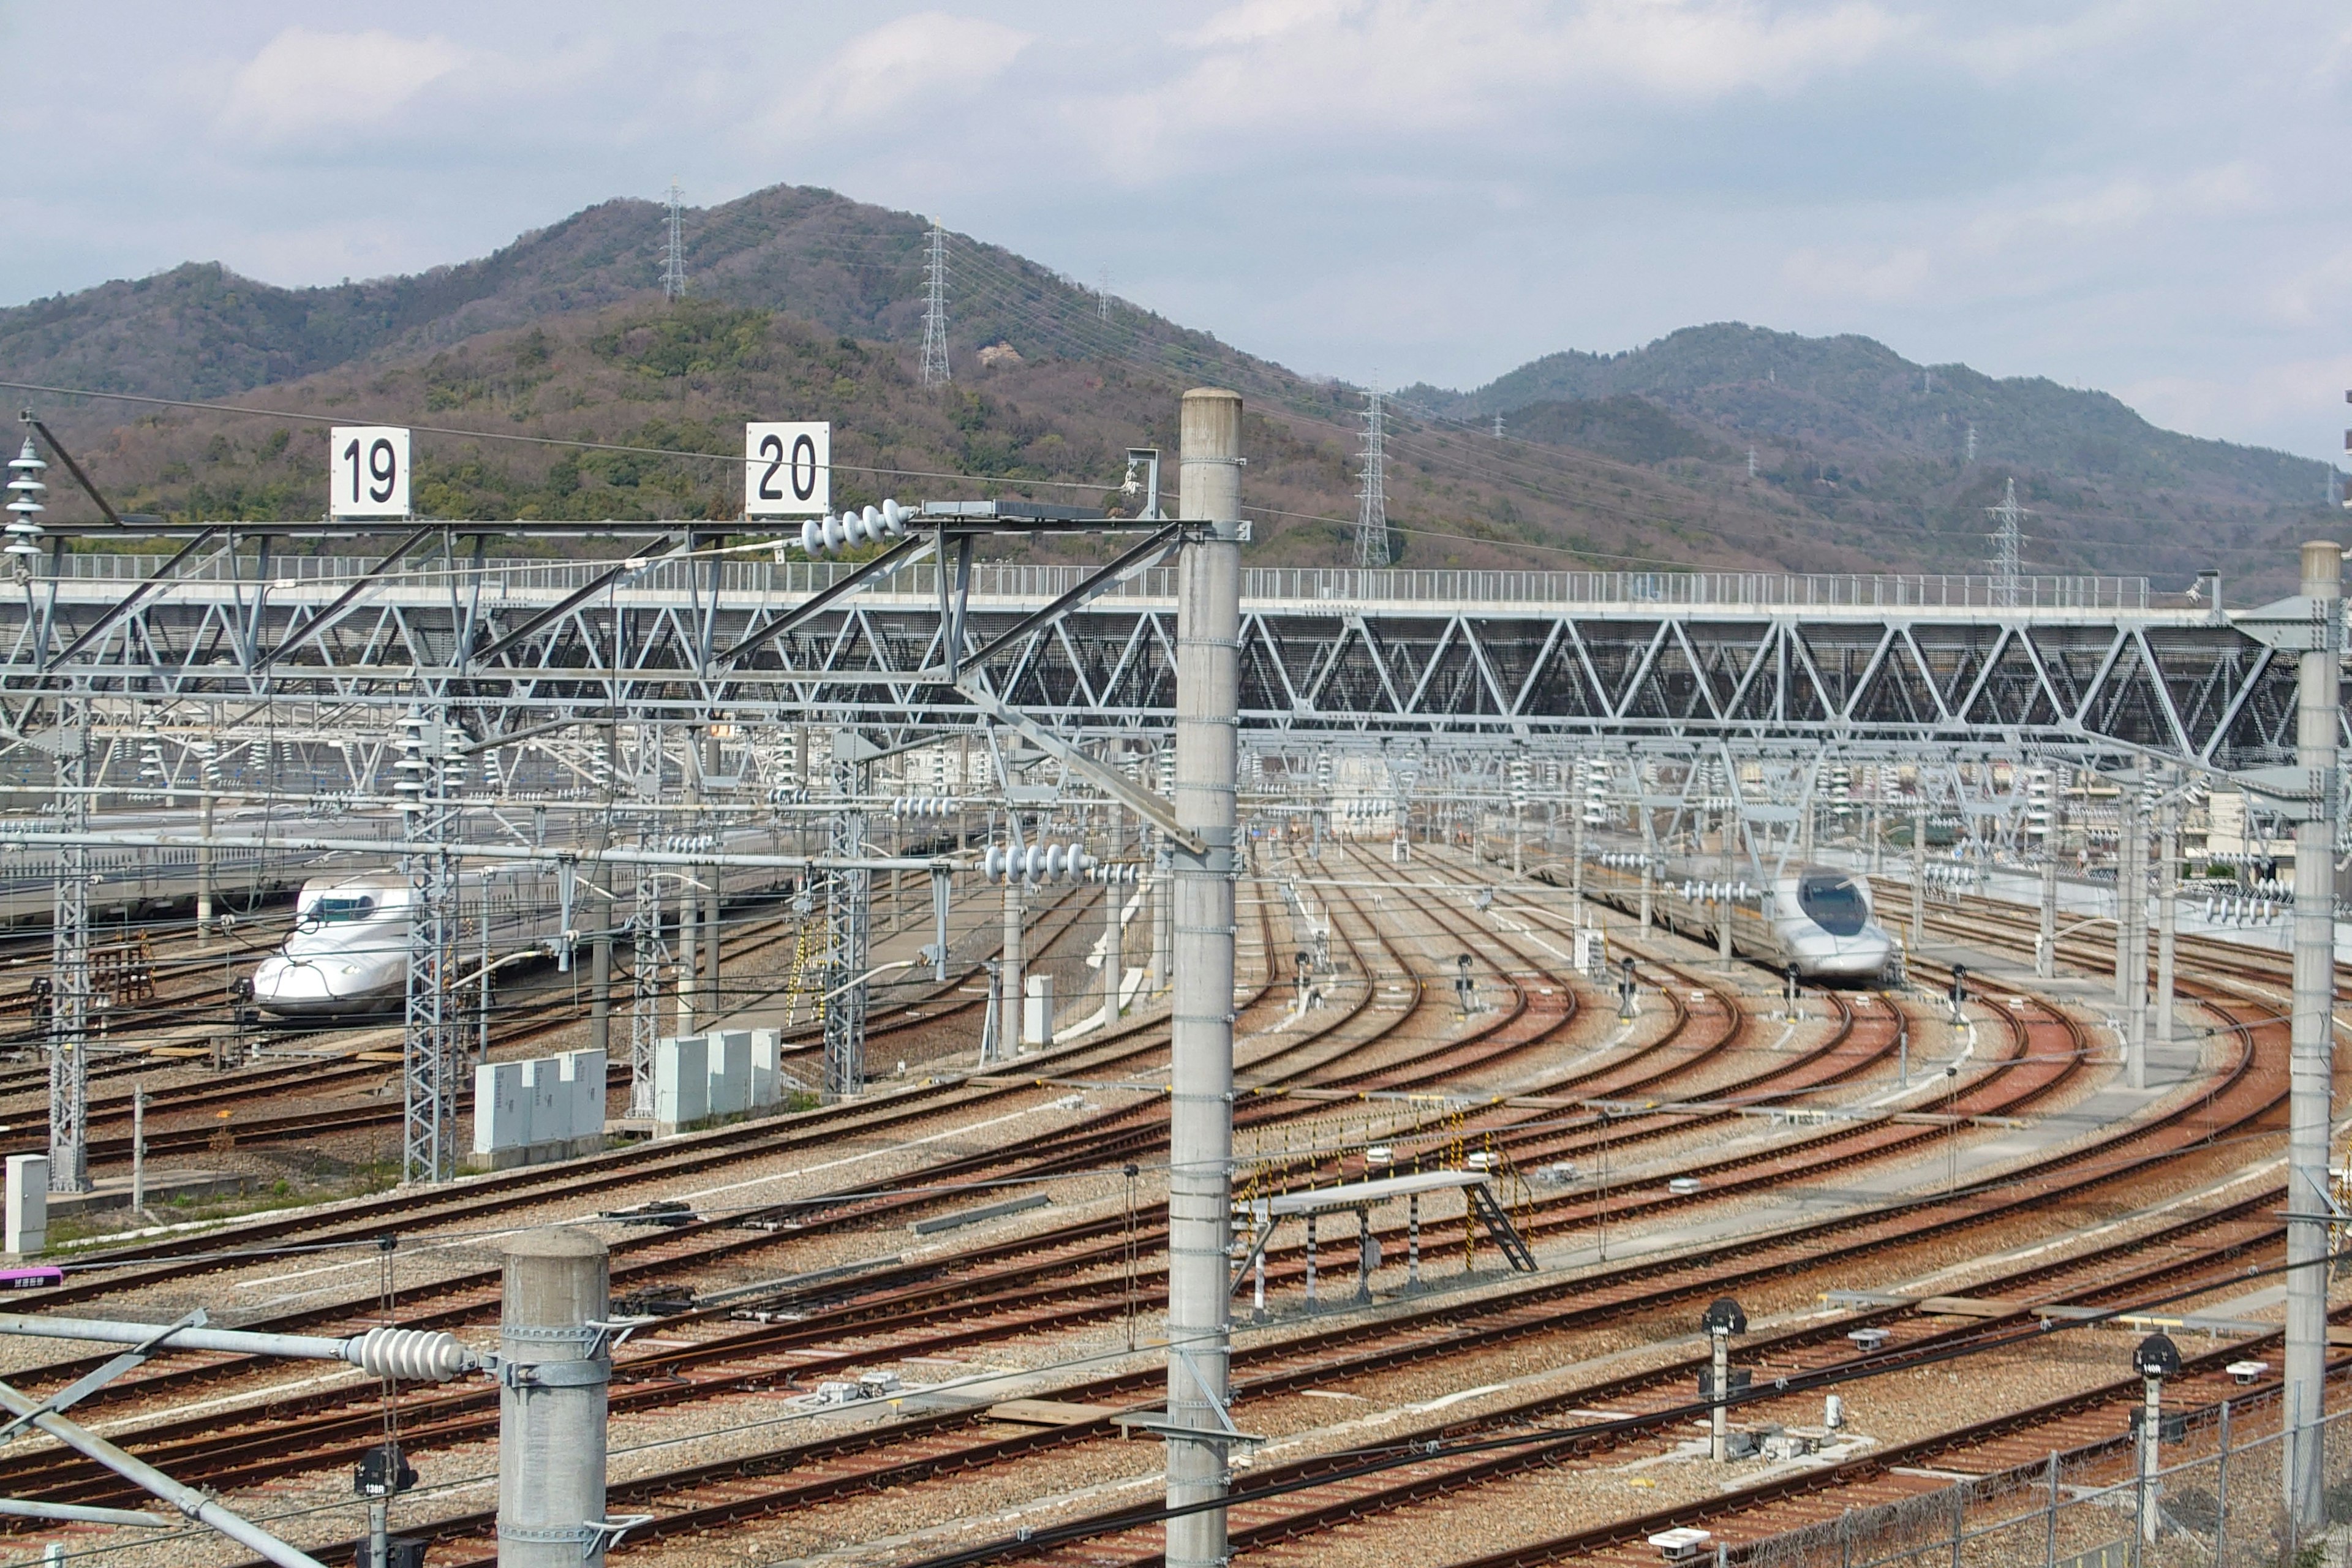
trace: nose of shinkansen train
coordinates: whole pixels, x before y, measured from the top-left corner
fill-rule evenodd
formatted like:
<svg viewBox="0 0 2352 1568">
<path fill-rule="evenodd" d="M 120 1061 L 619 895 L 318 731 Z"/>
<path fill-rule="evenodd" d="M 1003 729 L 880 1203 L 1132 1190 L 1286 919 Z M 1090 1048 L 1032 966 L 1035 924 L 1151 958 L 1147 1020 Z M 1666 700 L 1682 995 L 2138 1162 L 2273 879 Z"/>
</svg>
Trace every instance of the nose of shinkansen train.
<svg viewBox="0 0 2352 1568">
<path fill-rule="evenodd" d="M 1867 980 L 1886 970 L 1893 946 L 1883 930 L 1874 924 L 1850 935 L 1832 934 L 1809 922 L 1788 922 L 1796 929 L 1784 929 L 1780 936 L 1788 960 L 1795 964 L 1801 973 L 1808 978 Z"/>
<path fill-rule="evenodd" d="M 1777 931 L 1787 959 L 1804 975 L 1814 978 L 1864 980 L 1883 973 L 1892 955 L 1892 942 L 1874 920 L 1866 883 L 1838 869 L 1806 868 L 1789 879 L 1791 908 L 1786 909 Z"/>
<path fill-rule="evenodd" d="M 398 967 L 384 962 L 379 954 L 358 952 L 275 953 L 264 959 L 254 973 L 254 1000 L 263 1010 L 284 1016 L 330 1015 L 367 1010 L 394 994 L 404 976 L 404 952 Z"/>
<path fill-rule="evenodd" d="M 255 1002 L 272 1011 L 315 1010 L 335 1000 L 326 970 L 314 962 L 296 962 L 281 954 L 273 954 L 260 962 L 253 978 Z"/>
</svg>

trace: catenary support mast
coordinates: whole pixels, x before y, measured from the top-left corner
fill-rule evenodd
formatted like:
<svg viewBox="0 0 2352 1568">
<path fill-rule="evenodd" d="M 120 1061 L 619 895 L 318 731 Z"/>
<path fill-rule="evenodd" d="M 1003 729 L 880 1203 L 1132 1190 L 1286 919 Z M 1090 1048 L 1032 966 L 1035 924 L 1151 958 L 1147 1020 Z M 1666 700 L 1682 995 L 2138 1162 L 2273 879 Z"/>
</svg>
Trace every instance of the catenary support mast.
<svg viewBox="0 0 2352 1568">
<path fill-rule="evenodd" d="M 2338 787 L 2339 666 L 2342 646 L 2342 551 L 2333 542 L 2310 542 L 2302 550 L 2301 590 L 2312 624 L 2299 658 L 2297 762 L 2305 775 L 2305 816 L 2296 827 L 2292 1003 L 2284 1411 L 2289 1434 L 2283 1469 L 2289 1513 L 2297 1526 L 2315 1531 L 2326 1523 L 2323 1409 L 2328 1296 L 2328 1183 L 2334 1022 L 2335 847 Z"/>
<path fill-rule="evenodd" d="M 1205 844 L 1203 853 L 1172 844 L 1173 877 L 1170 1213 L 1168 1503 L 1174 1509 L 1214 1500 L 1226 1490 L 1228 1445 L 1213 1434 L 1228 1429 L 1228 1330 L 1235 897 L 1234 883 L 1238 699 L 1241 398 L 1229 391 L 1198 389 L 1182 399 L 1181 519 L 1215 525 L 1186 539 L 1179 563 L 1174 811 L 1180 824 Z M 1225 1512 L 1206 1508 L 1168 1521 L 1165 1557 L 1170 1568 L 1213 1568 L 1227 1559 Z"/>
</svg>

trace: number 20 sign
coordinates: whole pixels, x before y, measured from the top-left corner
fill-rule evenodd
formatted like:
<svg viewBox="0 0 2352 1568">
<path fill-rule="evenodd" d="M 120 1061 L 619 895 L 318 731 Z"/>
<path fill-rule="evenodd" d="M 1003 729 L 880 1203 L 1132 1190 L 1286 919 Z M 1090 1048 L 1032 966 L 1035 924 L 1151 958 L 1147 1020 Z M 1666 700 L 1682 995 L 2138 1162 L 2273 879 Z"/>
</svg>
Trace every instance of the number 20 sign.
<svg viewBox="0 0 2352 1568">
<path fill-rule="evenodd" d="M 407 517 L 410 513 L 409 429 L 391 426 L 336 426 L 331 428 L 331 516 L 337 518 Z"/>
<path fill-rule="evenodd" d="M 750 518 L 821 516 L 830 509 L 830 425 L 824 422 L 752 422 L 746 425 L 745 515 Z"/>
</svg>

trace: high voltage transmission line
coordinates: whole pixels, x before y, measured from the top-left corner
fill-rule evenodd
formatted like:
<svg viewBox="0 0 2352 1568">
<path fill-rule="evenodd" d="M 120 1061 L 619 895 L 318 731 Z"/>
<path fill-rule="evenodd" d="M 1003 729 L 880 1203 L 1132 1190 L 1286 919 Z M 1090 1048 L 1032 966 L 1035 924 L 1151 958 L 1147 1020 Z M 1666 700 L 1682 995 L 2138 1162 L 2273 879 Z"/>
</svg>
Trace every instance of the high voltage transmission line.
<svg viewBox="0 0 2352 1568">
<path fill-rule="evenodd" d="M 926 304 L 919 380 L 926 388 L 946 384 L 950 379 L 947 338 L 947 314 L 946 299 L 947 260 L 945 230 L 935 219 L 930 228 L 926 265 Z"/>
<path fill-rule="evenodd" d="M 667 300 L 674 302 L 683 297 L 687 287 L 682 238 L 683 193 L 675 178 L 668 187 L 667 198 L 667 239 L 662 283 Z"/>
<path fill-rule="evenodd" d="M 1998 525 L 1990 537 L 1995 548 L 1990 564 L 1996 605 L 2006 607 L 2015 606 L 2020 584 L 2023 519 L 2033 514 L 2018 505 L 2014 478 L 2007 479 L 2002 504 L 1984 509 Z"/>
<path fill-rule="evenodd" d="M 1356 533 L 1358 565 L 1363 568 L 1386 568 L 1393 560 L 1386 512 L 1381 395 L 1376 388 L 1366 393 L 1359 519 Z"/>
</svg>

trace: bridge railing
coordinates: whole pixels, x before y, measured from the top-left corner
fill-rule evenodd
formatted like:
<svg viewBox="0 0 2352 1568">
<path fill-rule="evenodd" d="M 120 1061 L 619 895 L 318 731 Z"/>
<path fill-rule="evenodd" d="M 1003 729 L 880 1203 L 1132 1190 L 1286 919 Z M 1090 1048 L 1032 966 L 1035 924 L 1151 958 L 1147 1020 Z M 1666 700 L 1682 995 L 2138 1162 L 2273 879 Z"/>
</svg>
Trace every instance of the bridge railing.
<svg viewBox="0 0 2352 1568">
<path fill-rule="evenodd" d="M 1243 599 L 1254 605 L 1487 606 L 1656 605 L 1662 609 L 1717 607 L 1732 610 L 1962 608 L 2107 611 L 2149 609 L 2152 600 L 2146 577 L 2023 575 L 2011 583 L 1980 574 L 1811 574 L 1715 572 L 1614 572 L 1260 567 L 1244 571 Z M 183 577 L 194 582 L 266 581 L 283 588 L 349 583 L 374 563 L 361 557 L 284 556 L 271 559 L 265 574 L 253 557 L 215 556 L 182 569 Z M 854 569 L 853 563 L 793 557 L 782 560 L 730 558 L 718 563 L 724 595 L 790 600 L 827 587 Z M 547 599 L 584 587 L 613 563 L 572 560 L 498 559 L 484 562 L 483 594 L 494 599 Z M 971 591 L 982 599 L 1043 602 L 1070 590 L 1093 569 L 1081 564 L 997 563 L 974 565 Z M 163 556 L 76 552 L 64 557 L 62 576 L 70 582 L 136 583 L 162 569 Z M 632 594 L 687 593 L 708 589 L 709 561 L 654 562 L 629 580 Z M 1165 603 L 1175 597 L 1174 571 L 1155 567 L 1111 588 L 1105 597 Z M 937 598 L 938 567 L 924 562 L 904 569 L 873 591 L 892 598 Z"/>
</svg>

